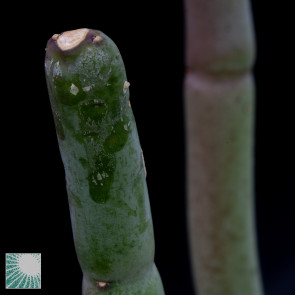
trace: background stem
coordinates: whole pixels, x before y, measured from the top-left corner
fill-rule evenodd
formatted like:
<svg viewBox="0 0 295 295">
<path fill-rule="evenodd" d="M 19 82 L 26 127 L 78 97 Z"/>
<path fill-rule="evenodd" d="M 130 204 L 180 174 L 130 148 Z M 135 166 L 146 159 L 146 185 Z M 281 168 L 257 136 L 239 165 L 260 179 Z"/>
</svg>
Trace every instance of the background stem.
<svg viewBox="0 0 295 295">
<path fill-rule="evenodd" d="M 199 295 L 235 295 L 255 295 L 262 294 L 262 289 L 256 247 L 254 208 L 253 203 L 253 160 L 254 118 L 255 109 L 254 98 L 254 84 L 251 72 L 255 57 L 255 46 L 250 7 L 247 0 L 234 1 L 230 0 L 219 1 L 185 0 L 186 49 L 186 70 L 184 89 L 186 118 L 187 186 L 188 229 L 190 237 L 191 260 L 195 287 Z"/>
</svg>

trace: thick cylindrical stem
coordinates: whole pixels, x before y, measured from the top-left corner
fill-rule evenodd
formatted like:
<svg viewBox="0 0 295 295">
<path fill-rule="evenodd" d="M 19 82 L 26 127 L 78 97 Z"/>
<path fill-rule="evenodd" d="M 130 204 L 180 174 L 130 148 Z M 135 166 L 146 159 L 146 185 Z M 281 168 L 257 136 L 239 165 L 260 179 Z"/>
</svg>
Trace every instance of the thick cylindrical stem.
<svg viewBox="0 0 295 295">
<path fill-rule="evenodd" d="M 255 54 L 252 24 L 249 6 L 246 0 L 235 1 L 229 0 L 220 1 L 186 0 L 186 63 L 187 69 L 184 88 L 186 118 L 187 170 L 187 198 L 188 220 L 192 269 L 195 285 L 199 295 L 262 295 L 262 290 L 256 245 L 253 194 L 254 115 L 255 111 L 254 92 L 254 84 L 251 72 Z"/>
<path fill-rule="evenodd" d="M 159 274 L 154 263 L 154 240 L 152 219 L 149 202 L 144 163 L 135 121 L 129 100 L 129 87 L 122 58 L 118 49 L 112 40 L 100 31 L 87 29 L 80 29 L 54 35 L 47 43 L 45 66 L 48 89 L 57 132 L 60 151 L 65 170 L 68 197 L 76 252 L 83 274 L 83 282 L 82 295 L 110 294 L 133 295 L 141 294 L 163 295 L 164 291 Z"/>
</svg>

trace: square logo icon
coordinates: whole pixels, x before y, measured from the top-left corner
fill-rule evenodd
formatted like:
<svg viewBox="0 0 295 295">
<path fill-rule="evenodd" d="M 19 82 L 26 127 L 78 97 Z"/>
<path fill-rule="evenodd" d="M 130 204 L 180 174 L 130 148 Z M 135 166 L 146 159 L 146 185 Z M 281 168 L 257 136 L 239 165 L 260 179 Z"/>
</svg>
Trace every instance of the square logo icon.
<svg viewBox="0 0 295 295">
<path fill-rule="evenodd" d="M 5 265 L 6 269 L 6 289 L 41 289 L 41 253 L 6 253 Z"/>
</svg>

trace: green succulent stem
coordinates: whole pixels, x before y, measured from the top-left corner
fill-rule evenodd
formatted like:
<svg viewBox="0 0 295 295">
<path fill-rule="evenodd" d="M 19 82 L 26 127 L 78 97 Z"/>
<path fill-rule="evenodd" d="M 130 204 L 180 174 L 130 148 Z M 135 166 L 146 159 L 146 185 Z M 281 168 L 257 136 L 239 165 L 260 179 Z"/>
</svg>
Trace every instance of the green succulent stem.
<svg viewBox="0 0 295 295">
<path fill-rule="evenodd" d="M 186 64 L 187 70 L 184 83 L 186 137 L 187 167 L 187 205 L 189 240 L 194 284 L 198 295 L 259 295 L 263 293 L 257 252 L 253 190 L 253 182 L 255 91 L 252 70 L 255 59 L 255 51 L 254 32 L 249 4 L 247 0 L 224 0 L 218 1 L 196 0 L 185 0 Z"/>
<path fill-rule="evenodd" d="M 82 294 L 86 295 L 106 294 L 119 295 L 162 295 L 164 292 L 160 276 L 154 263 L 154 242 L 153 227 L 146 181 L 146 175 L 142 152 L 136 126 L 129 99 L 129 87 L 122 58 L 117 47 L 111 39 L 100 31 L 89 29 L 79 29 L 54 35 L 47 43 L 45 63 L 45 68 L 48 90 L 57 133 L 59 147 L 64 167 L 74 241 L 78 259 L 83 272 L 83 283 Z"/>
</svg>

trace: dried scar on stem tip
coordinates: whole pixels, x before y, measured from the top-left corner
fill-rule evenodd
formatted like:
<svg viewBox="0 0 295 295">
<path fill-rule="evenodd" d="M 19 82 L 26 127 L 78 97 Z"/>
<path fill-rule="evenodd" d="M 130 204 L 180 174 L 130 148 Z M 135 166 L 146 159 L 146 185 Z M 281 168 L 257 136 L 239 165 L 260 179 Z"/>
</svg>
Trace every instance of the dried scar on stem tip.
<svg viewBox="0 0 295 295">
<path fill-rule="evenodd" d="M 57 40 L 57 44 L 60 49 L 64 51 L 72 49 L 76 47 L 82 42 L 84 41 L 89 31 L 89 29 L 83 28 L 84 29 L 80 29 L 69 31 L 67 31 L 58 36 Z"/>
</svg>

